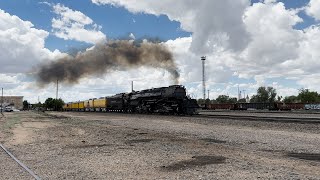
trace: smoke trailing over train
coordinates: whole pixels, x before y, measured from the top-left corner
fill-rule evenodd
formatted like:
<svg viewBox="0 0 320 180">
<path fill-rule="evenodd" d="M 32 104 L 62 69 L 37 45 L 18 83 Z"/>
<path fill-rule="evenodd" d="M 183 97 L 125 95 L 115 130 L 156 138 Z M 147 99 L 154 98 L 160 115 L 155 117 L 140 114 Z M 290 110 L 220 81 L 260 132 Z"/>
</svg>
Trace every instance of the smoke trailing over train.
<svg viewBox="0 0 320 180">
<path fill-rule="evenodd" d="M 74 56 L 68 56 L 58 59 L 47 64 L 42 64 L 36 71 L 36 76 L 38 84 L 43 85 L 49 84 L 57 81 L 72 84 L 78 83 L 80 79 L 84 77 L 105 74 L 117 70 L 123 71 L 124 70 L 128 70 L 140 67 L 149 67 L 165 69 L 170 73 L 175 84 L 178 84 L 179 72 L 173 59 L 173 55 L 165 45 L 158 43 L 143 41 L 138 43 L 133 41 L 123 40 L 118 40 L 107 43 L 94 45 L 94 47 L 84 52 L 79 52 Z"/>
</svg>

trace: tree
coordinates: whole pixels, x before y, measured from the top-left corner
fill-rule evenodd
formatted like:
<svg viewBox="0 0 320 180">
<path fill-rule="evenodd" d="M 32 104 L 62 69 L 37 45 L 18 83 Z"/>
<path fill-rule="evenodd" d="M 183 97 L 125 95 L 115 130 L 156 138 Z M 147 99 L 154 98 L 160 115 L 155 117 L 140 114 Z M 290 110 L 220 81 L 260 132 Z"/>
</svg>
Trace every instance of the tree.
<svg viewBox="0 0 320 180">
<path fill-rule="evenodd" d="M 197 101 L 199 105 L 204 104 L 205 104 L 205 100 L 203 99 L 198 99 Z"/>
<path fill-rule="evenodd" d="M 229 96 L 225 95 L 219 95 L 216 100 L 217 102 L 221 104 L 222 103 L 228 103 L 229 99 Z"/>
<path fill-rule="evenodd" d="M 244 98 L 240 99 L 237 101 L 240 103 L 246 103 L 246 99 Z"/>
<path fill-rule="evenodd" d="M 258 96 L 257 95 L 253 95 L 250 99 L 250 103 L 259 102 Z"/>
<path fill-rule="evenodd" d="M 44 104 L 45 104 L 45 108 L 49 110 L 61 110 L 64 104 L 64 101 L 61 99 L 59 99 L 47 98 Z"/>
<path fill-rule="evenodd" d="M 58 99 L 54 99 L 55 109 L 57 111 L 61 111 L 63 107 L 64 103 L 65 104 L 63 100 L 60 98 Z"/>
<path fill-rule="evenodd" d="M 45 108 L 48 109 L 52 110 L 53 108 L 54 110 L 54 104 L 55 106 L 54 101 L 54 99 L 52 98 L 48 98 L 46 99 L 44 105 L 45 103 Z"/>
<path fill-rule="evenodd" d="M 277 96 L 277 102 L 281 102 L 281 101 L 283 97 L 281 96 Z"/>
<path fill-rule="evenodd" d="M 237 98 L 234 97 L 230 97 L 228 101 L 228 103 L 236 103 L 237 102 Z"/>
<path fill-rule="evenodd" d="M 237 98 L 233 98 L 226 95 L 219 95 L 217 99 L 216 98 L 216 102 L 221 104 L 226 103 L 236 103 L 237 102 Z"/>
<path fill-rule="evenodd" d="M 309 89 L 301 89 L 299 90 L 298 99 L 303 103 L 313 103 L 318 102 L 320 101 L 320 97 L 318 93 L 313 91 L 309 91 Z"/>
<path fill-rule="evenodd" d="M 216 104 L 218 102 L 214 99 L 211 99 L 210 102 L 210 104 Z"/>
<path fill-rule="evenodd" d="M 293 96 L 288 96 L 284 98 L 283 102 L 286 103 L 297 103 L 299 101 L 297 96 L 291 95 Z"/>
<path fill-rule="evenodd" d="M 272 87 L 259 87 L 257 91 L 257 95 L 252 96 L 252 99 L 251 97 L 250 102 L 268 102 L 272 103 L 270 102 L 275 102 L 277 94 L 275 89 Z"/>
<path fill-rule="evenodd" d="M 24 100 L 23 103 L 23 108 L 24 110 L 28 110 L 29 108 L 30 103 L 26 100 Z"/>
</svg>

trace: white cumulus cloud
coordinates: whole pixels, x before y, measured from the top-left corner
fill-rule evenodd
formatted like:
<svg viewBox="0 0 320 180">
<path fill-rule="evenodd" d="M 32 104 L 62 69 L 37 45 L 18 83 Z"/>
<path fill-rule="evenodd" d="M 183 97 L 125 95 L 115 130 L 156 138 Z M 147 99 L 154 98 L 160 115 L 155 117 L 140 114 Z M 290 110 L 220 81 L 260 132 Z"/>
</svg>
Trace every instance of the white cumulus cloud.
<svg viewBox="0 0 320 180">
<path fill-rule="evenodd" d="M 202 53 L 209 53 L 213 51 L 217 45 L 232 49 L 236 51 L 242 50 L 246 45 L 248 41 L 248 35 L 242 20 L 242 16 L 245 10 L 250 4 L 249 0 L 203 0 L 199 1 L 189 0 L 178 0 L 173 2 L 172 0 L 160 0 L 162 1 L 148 0 L 92 0 L 92 2 L 100 5 L 109 4 L 116 6 L 121 6 L 126 8 L 133 13 L 143 12 L 148 14 L 159 15 L 163 14 L 168 16 L 169 19 L 179 21 L 183 30 L 194 33 L 192 34 L 193 40 L 190 48 L 194 52 L 199 54 Z"/>
<path fill-rule="evenodd" d="M 235 68 L 242 74 L 257 75 L 270 73 L 277 69 L 271 69 L 278 65 L 289 60 L 296 59 L 299 57 L 300 49 L 300 43 L 303 39 L 303 32 L 292 27 L 303 20 L 293 11 L 286 9 L 283 3 L 279 3 L 257 3 L 246 10 L 244 17 L 244 21 L 247 30 L 250 34 L 252 39 L 248 46 L 239 56 L 243 59 L 235 63 Z"/>
<path fill-rule="evenodd" d="M 307 14 L 313 17 L 317 20 L 319 21 L 320 19 L 320 0 L 310 0 L 310 1 L 307 7 L 306 6 L 306 10 Z"/>
<path fill-rule="evenodd" d="M 36 29 L 32 23 L 28 21 L 25 21 L 14 15 L 11 15 L 0 9 L 0 73 L 15 73 L 28 72 L 32 67 L 41 62 L 52 59 L 57 56 L 61 54 L 58 50 L 52 52 L 44 47 L 45 40 L 49 33 L 47 31 Z"/>
<path fill-rule="evenodd" d="M 53 5 L 54 13 L 58 15 L 58 17 L 52 19 L 52 26 L 54 35 L 60 38 L 62 38 L 66 40 L 74 40 L 93 44 L 105 41 L 106 37 L 104 33 L 102 32 L 101 31 L 101 27 L 94 23 L 92 19 L 88 17 L 84 14 L 82 12 L 73 10 L 60 4 Z"/>
</svg>

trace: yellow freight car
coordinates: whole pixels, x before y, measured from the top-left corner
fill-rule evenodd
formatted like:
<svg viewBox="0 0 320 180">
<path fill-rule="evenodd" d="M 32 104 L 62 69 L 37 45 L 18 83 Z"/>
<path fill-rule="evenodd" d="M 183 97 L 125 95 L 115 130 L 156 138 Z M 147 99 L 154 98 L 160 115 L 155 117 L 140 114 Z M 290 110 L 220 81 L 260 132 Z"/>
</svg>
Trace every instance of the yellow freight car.
<svg viewBox="0 0 320 180">
<path fill-rule="evenodd" d="M 75 111 L 77 110 L 79 106 L 77 105 L 80 105 L 76 102 L 72 102 L 71 105 L 71 109 Z"/>
<path fill-rule="evenodd" d="M 64 103 L 63 110 L 66 111 L 70 111 L 71 109 L 71 103 L 66 103 L 65 105 Z"/>
<path fill-rule="evenodd" d="M 79 103 L 78 101 L 78 111 L 84 111 L 84 101 L 80 101 Z"/>
<path fill-rule="evenodd" d="M 80 101 L 78 102 L 72 102 L 71 105 L 71 109 L 74 111 L 84 111 L 84 101 Z"/>
<path fill-rule="evenodd" d="M 93 99 L 89 99 L 89 111 L 95 111 L 94 102 L 95 98 Z"/>
<path fill-rule="evenodd" d="M 106 111 L 107 105 L 107 98 L 105 97 L 101 97 L 103 98 L 96 99 L 96 98 L 83 101 L 73 102 L 65 104 L 63 108 L 66 111 Z"/>
<path fill-rule="evenodd" d="M 95 110 L 99 111 L 104 110 L 105 110 L 107 105 L 107 101 L 105 97 L 101 97 L 103 98 L 95 99 L 94 102 L 94 106 Z"/>
<path fill-rule="evenodd" d="M 89 104 L 89 100 L 85 100 L 84 103 L 84 107 L 85 111 L 89 111 L 90 107 Z"/>
</svg>

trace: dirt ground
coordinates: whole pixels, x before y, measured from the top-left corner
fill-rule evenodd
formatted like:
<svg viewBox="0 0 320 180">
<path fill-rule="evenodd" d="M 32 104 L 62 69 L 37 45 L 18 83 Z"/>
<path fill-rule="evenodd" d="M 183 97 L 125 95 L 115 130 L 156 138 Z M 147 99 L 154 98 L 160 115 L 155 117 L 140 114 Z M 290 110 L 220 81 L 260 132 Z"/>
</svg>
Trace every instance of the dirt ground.
<svg viewBox="0 0 320 180">
<path fill-rule="evenodd" d="M 4 117 L 0 118 L 0 143 L 6 147 L 22 162 L 43 179 L 320 179 L 320 125 L 313 124 L 275 123 L 238 121 L 219 119 L 204 119 L 192 117 L 120 114 L 112 113 L 87 113 L 75 112 L 51 113 L 22 112 L 6 113 Z M 0 151 L 0 179 L 33 179 L 22 170 L 17 164 Z"/>
</svg>

